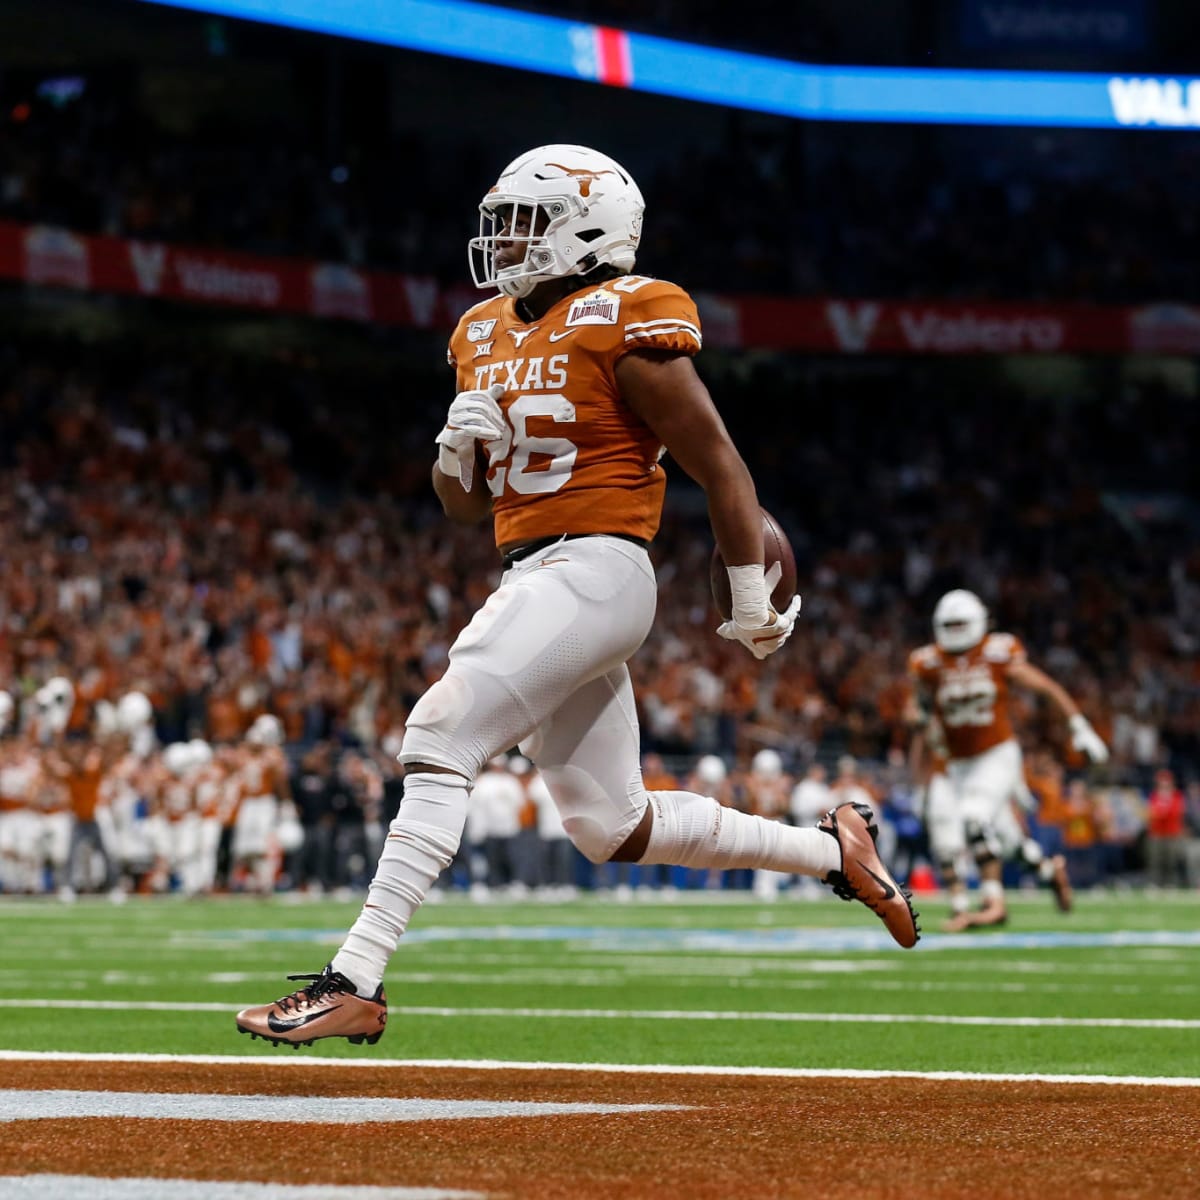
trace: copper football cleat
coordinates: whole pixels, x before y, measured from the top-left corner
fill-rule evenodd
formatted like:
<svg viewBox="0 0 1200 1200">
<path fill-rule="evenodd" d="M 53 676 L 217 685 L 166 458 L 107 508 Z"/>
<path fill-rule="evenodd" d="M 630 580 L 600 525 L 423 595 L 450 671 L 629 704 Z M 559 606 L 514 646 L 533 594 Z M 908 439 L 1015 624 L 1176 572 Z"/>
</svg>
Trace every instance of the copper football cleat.
<svg viewBox="0 0 1200 1200">
<path fill-rule="evenodd" d="M 311 1045 L 316 1039 L 342 1037 L 355 1044 L 376 1044 L 383 1034 L 387 1019 L 386 997 L 382 983 L 371 998 L 359 996 L 352 982 L 327 965 L 320 974 L 289 975 L 288 980 L 312 980 L 307 986 L 270 1004 L 245 1009 L 237 1014 L 236 1022 L 239 1032 L 262 1038 L 277 1045 Z"/>
<path fill-rule="evenodd" d="M 824 880 L 841 899 L 861 901 L 881 919 L 896 942 L 905 949 L 915 946 L 920 936 L 917 914 L 912 907 L 909 893 L 891 875 L 879 857 L 875 845 L 877 831 L 871 809 L 864 804 L 846 803 L 828 811 L 818 824 L 818 828 L 834 837 L 841 848 L 842 870 L 831 871 Z"/>
</svg>

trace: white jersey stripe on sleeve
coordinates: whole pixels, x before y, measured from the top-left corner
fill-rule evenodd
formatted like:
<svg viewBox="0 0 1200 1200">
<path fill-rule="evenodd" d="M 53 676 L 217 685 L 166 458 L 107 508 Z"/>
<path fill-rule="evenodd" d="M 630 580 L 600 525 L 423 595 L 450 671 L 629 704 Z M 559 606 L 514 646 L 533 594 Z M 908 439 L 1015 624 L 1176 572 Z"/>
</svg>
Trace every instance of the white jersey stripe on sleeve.
<svg viewBox="0 0 1200 1200">
<path fill-rule="evenodd" d="M 650 339 L 661 335 L 676 334 L 682 334 L 694 340 L 698 346 L 702 345 L 701 337 L 694 327 L 684 326 L 673 326 L 666 328 L 661 328 L 650 330 L 627 332 L 624 338 L 625 342 Z"/>
<path fill-rule="evenodd" d="M 666 318 L 643 322 L 628 322 L 625 327 L 627 331 L 634 330 L 650 330 L 657 327 L 672 326 L 684 326 L 694 331 L 699 336 L 698 326 L 679 317 Z"/>
</svg>

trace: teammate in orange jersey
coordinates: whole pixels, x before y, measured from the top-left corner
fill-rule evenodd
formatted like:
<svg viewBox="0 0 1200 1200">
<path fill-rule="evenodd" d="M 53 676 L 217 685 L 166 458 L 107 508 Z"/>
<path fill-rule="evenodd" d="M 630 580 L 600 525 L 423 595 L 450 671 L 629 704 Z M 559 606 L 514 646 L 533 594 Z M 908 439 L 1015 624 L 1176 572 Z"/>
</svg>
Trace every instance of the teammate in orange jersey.
<svg viewBox="0 0 1200 1200">
<path fill-rule="evenodd" d="M 475 282 L 501 292 L 465 313 L 449 343 L 458 391 L 441 434 L 432 483 L 448 517 L 461 523 L 492 519 L 504 569 L 500 585 L 454 642 L 447 671 L 412 709 L 404 737 L 405 793 L 360 917 L 325 972 L 289 998 L 238 1014 L 240 1029 L 284 1043 L 337 1035 L 373 1041 L 383 1029 L 383 970 L 415 910 L 460 843 L 471 784 L 485 762 L 515 744 L 537 765 L 558 807 L 568 836 L 590 860 L 721 868 L 761 868 L 816 876 L 872 907 L 905 947 L 917 941 L 914 913 L 875 852 L 869 811 L 846 805 L 806 830 L 723 808 L 713 798 L 680 790 L 646 791 L 640 771 L 638 724 L 627 662 L 650 632 L 657 587 L 647 548 L 658 527 L 666 481 L 664 451 L 706 491 L 714 537 L 729 568 L 734 615 L 717 630 L 761 658 L 781 648 L 791 632 L 800 601 L 775 612 L 763 564 L 762 518 L 753 481 L 691 362 L 702 342 L 694 301 L 676 285 L 631 273 L 642 227 L 643 199 L 630 175 L 614 160 L 584 147 L 554 144 L 518 156 L 480 203 L 481 232 L 469 245 Z"/>
<path fill-rule="evenodd" d="M 945 739 L 947 775 L 967 845 L 980 869 L 982 907 L 980 912 L 957 911 L 945 927 L 949 931 L 1002 923 L 1008 918 L 1001 876 L 1004 860 L 1018 857 L 1054 888 L 1060 907 L 1069 908 L 1070 894 L 1063 857 L 1046 858 L 1028 835 L 1021 815 L 1029 800 L 1020 747 L 1014 736 L 1009 707 L 1009 686 L 1027 688 L 1049 699 L 1067 719 L 1074 746 L 1094 762 L 1107 761 L 1108 749 L 1069 695 L 1055 680 L 1028 662 L 1022 643 L 1010 633 L 988 632 L 988 612 L 978 597 L 967 590 L 954 590 L 941 597 L 933 614 L 934 643 L 914 650 L 909 659 L 918 726 L 936 717 Z"/>
</svg>

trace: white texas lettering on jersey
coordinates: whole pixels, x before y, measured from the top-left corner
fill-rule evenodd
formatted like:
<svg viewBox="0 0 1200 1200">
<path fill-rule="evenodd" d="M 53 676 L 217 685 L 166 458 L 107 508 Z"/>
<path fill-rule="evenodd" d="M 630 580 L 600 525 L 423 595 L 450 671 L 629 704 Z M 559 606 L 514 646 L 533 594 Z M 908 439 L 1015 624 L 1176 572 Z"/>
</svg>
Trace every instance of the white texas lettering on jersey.
<svg viewBox="0 0 1200 1200">
<path fill-rule="evenodd" d="M 567 353 L 546 357 L 539 356 L 527 358 L 521 357 L 474 367 L 476 390 L 486 390 L 497 383 L 501 383 L 506 391 L 559 390 L 565 386 L 569 359 Z"/>
</svg>

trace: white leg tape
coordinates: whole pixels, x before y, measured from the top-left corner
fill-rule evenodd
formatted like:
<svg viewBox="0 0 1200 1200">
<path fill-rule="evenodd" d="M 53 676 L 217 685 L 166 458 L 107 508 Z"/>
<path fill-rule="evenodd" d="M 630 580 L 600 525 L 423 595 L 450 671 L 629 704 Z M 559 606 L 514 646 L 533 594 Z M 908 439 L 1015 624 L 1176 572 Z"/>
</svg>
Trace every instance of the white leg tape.
<svg viewBox="0 0 1200 1200">
<path fill-rule="evenodd" d="M 761 868 L 824 878 L 830 871 L 841 869 L 841 851 L 837 840 L 817 828 L 797 828 L 721 806 L 716 800 L 690 792 L 649 792 L 654 815 L 649 841 L 640 863 L 680 865 L 693 868 Z"/>
<path fill-rule="evenodd" d="M 364 907 L 333 962 L 333 968 L 351 978 L 362 994 L 371 995 L 382 979 L 387 964 L 409 922 L 436 877 L 451 862 L 461 840 L 466 817 L 468 780 L 459 775 L 419 772 L 406 777 L 404 798 L 390 828 Z"/>
</svg>

